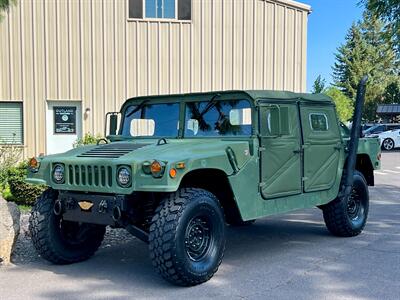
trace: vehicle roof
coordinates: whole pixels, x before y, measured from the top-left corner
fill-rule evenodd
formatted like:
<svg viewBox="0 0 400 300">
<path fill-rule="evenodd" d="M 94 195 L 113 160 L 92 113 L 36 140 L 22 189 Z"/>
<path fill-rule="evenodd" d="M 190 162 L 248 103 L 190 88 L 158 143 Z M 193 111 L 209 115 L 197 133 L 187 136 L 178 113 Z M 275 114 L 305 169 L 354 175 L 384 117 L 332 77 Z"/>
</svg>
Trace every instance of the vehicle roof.
<svg viewBox="0 0 400 300">
<path fill-rule="evenodd" d="M 143 96 L 130 98 L 125 102 L 133 102 L 147 100 L 168 99 L 172 99 L 181 98 L 179 99 L 184 100 L 183 98 L 197 97 L 202 96 L 209 96 L 210 98 L 214 95 L 219 94 L 222 96 L 231 95 L 236 97 L 244 96 L 251 99 L 255 101 L 260 99 L 281 100 L 293 100 L 305 102 L 333 103 L 333 101 L 328 95 L 323 94 L 298 93 L 286 91 L 258 90 L 228 90 L 226 91 L 217 91 L 203 92 L 189 93 L 177 94 L 157 95 Z"/>
</svg>

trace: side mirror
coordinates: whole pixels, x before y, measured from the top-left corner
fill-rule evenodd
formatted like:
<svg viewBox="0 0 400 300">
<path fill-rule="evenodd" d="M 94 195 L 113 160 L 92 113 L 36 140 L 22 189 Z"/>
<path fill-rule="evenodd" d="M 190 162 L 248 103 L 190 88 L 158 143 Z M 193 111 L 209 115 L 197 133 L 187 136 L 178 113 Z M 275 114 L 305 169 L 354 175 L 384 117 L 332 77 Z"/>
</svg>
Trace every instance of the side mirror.
<svg viewBox="0 0 400 300">
<path fill-rule="evenodd" d="M 117 131 L 118 121 L 118 116 L 115 114 L 111 115 L 110 114 L 110 119 L 109 134 L 112 135 L 116 135 Z"/>
<path fill-rule="evenodd" d="M 109 112 L 106 114 L 105 123 L 104 136 L 112 135 L 116 135 L 117 134 L 118 126 L 118 117 L 120 113 L 118 112 Z"/>
</svg>

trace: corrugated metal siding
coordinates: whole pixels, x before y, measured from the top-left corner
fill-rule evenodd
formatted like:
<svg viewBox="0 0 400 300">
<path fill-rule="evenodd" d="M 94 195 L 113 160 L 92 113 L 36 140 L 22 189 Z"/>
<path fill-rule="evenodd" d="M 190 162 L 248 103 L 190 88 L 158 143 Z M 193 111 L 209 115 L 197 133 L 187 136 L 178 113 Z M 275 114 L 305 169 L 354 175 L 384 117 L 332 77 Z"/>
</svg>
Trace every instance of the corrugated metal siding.
<svg viewBox="0 0 400 300">
<path fill-rule="evenodd" d="M 118 110 L 125 98 L 140 95 L 203 91 L 227 89 L 284 89 L 294 91 L 304 91 L 306 80 L 307 7 L 288 0 L 273 1 L 255 0 L 222 0 L 208 1 L 192 0 L 192 22 L 162 22 L 127 19 L 128 12 L 127 1 L 121 0 L 21 0 L 9 10 L 9 14 L 0 24 L 0 100 L 24 100 L 24 130 L 28 156 L 44 152 L 46 147 L 45 113 L 47 100 L 81 100 L 83 111 L 88 108 L 92 111 L 83 123 L 83 132 L 102 133 L 105 112 Z"/>
</svg>

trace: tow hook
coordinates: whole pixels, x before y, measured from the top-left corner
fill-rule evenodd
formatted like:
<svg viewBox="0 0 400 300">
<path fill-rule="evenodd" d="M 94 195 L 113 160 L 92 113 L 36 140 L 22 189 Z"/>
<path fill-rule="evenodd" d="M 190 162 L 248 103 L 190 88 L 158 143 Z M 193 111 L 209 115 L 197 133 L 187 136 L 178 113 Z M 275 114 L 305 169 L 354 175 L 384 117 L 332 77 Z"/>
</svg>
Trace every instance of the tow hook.
<svg viewBox="0 0 400 300">
<path fill-rule="evenodd" d="M 61 200 L 56 200 L 54 204 L 53 210 L 54 214 L 58 216 L 62 214 L 63 209 Z"/>
<path fill-rule="evenodd" d="M 112 216 L 113 220 L 116 222 L 120 220 L 122 215 L 121 210 L 119 206 L 115 206 L 113 209 Z"/>
</svg>

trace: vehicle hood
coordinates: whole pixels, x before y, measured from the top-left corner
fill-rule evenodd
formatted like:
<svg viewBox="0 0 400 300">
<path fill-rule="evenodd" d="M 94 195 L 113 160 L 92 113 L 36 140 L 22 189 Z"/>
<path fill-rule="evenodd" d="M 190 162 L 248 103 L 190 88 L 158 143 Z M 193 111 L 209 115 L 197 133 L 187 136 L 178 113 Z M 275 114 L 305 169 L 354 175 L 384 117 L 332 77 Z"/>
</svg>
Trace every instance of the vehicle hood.
<svg viewBox="0 0 400 300">
<path fill-rule="evenodd" d="M 231 140 L 207 139 L 199 138 L 197 139 L 181 139 L 167 140 L 166 143 L 152 140 L 129 141 L 115 142 L 107 144 L 87 146 L 80 147 L 61 154 L 50 155 L 43 158 L 41 163 L 48 164 L 55 163 L 99 165 L 110 164 L 116 165 L 129 164 L 127 165 L 139 164 L 145 161 L 159 160 L 168 163 L 183 161 L 191 162 L 200 161 L 204 167 L 210 167 L 210 161 L 212 160 L 212 167 L 219 168 L 218 163 L 220 159 L 221 169 L 226 168 L 227 152 L 231 152 L 236 162 L 239 169 L 250 159 L 250 155 L 249 142 L 245 141 Z"/>
</svg>

